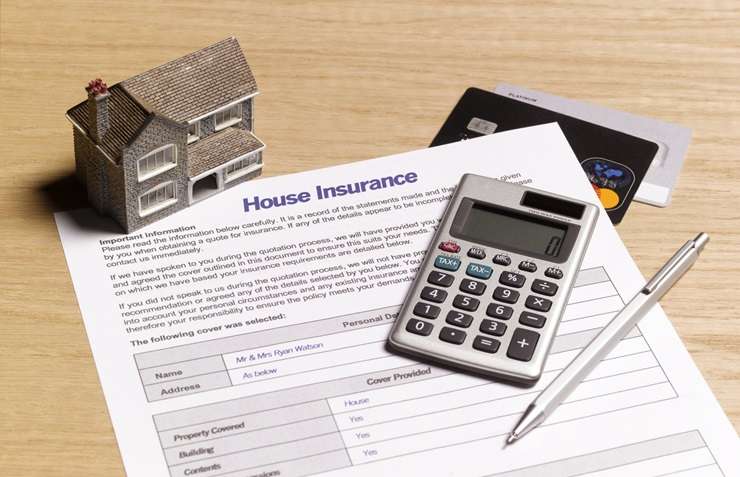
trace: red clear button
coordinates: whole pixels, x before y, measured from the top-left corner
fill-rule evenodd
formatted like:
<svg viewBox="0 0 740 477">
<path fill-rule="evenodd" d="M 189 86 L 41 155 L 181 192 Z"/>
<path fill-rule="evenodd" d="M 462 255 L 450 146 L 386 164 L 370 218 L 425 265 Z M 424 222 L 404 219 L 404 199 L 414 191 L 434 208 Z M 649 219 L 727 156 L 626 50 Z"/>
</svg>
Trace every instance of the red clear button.
<svg viewBox="0 0 740 477">
<path fill-rule="evenodd" d="M 439 244 L 439 249 L 450 253 L 457 253 L 459 252 L 461 248 L 457 243 L 450 241 L 444 241 Z"/>
</svg>

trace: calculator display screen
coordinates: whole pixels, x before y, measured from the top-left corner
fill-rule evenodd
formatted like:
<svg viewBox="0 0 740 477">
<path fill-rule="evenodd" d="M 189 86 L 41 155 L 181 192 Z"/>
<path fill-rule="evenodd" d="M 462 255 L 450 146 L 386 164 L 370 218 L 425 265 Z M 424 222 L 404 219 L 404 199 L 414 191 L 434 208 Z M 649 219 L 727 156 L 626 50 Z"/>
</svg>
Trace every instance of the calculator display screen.
<svg viewBox="0 0 740 477">
<path fill-rule="evenodd" d="M 475 242 L 494 244 L 500 247 L 523 252 L 527 254 L 556 258 L 560 254 L 568 229 L 567 225 L 541 218 L 519 213 L 512 210 L 500 209 L 487 204 L 473 203 L 461 228 L 460 233 Z"/>
</svg>

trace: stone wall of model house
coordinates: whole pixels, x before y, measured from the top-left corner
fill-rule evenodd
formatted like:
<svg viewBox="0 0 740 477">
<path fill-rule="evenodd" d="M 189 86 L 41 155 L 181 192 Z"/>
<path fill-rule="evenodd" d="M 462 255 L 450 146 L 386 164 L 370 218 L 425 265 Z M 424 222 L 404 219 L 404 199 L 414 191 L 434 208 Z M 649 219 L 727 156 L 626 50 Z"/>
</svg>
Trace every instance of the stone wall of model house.
<svg viewBox="0 0 740 477">
<path fill-rule="evenodd" d="M 154 116 L 131 144 L 124 150 L 122 163 L 124 170 L 125 189 L 128 200 L 122 200 L 115 205 L 126 209 L 120 212 L 126 215 L 125 228 L 129 233 L 184 208 L 188 205 L 187 150 L 187 126 L 179 124 L 159 116 Z M 176 165 L 165 171 L 139 181 L 138 160 L 161 147 L 174 144 Z M 176 203 L 142 217 L 139 198 L 143 194 L 166 182 L 172 182 L 175 190 Z"/>
<path fill-rule="evenodd" d="M 253 99 L 251 98 L 242 103 L 242 123 L 240 123 L 241 126 L 246 128 L 249 131 L 253 131 L 253 117 L 252 113 L 253 109 Z"/>
<path fill-rule="evenodd" d="M 98 158 L 98 160 L 104 168 L 106 180 L 106 190 L 107 194 L 105 206 L 106 210 L 104 212 L 112 217 L 121 224 L 126 224 L 125 209 L 119 205 L 126 202 L 126 191 L 122 165 L 115 163 L 103 156 Z M 103 154 L 97 153 L 101 156 Z"/>
<path fill-rule="evenodd" d="M 126 201 L 126 193 L 122 167 L 109 159 L 98 149 L 94 143 L 80 132 L 77 128 L 73 128 L 76 170 L 76 176 L 86 188 L 88 199 L 91 204 L 99 213 L 110 215 L 121 224 L 126 224 L 125 208 L 119 206 Z"/>
<path fill-rule="evenodd" d="M 208 116 L 203 118 L 198 122 L 200 123 L 199 130 L 199 138 L 204 138 L 209 135 L 215 132 L 215 116 Z"/>
<path fill-rule="evenodd" d="M 89 141 L 77 128 L 73 126 L 73 139 L 75 159 L 76 175 L 77 179 L 83 184 L 86 184 L 87 177 L 87 163 L 92 156 L 92 146 Z"/>
<path fill-rule="evenodd" d="M 109 210 L 109 175 L 111 172 L 105 163 L 111 163 L 98 148 L 85 136 L 76 128 L 73 128 L 73 132 L 75 155 L 76 175 L 78 179 L 85 185 L 88 199 L 95 210 L 104 215 Z"/>
</svg>

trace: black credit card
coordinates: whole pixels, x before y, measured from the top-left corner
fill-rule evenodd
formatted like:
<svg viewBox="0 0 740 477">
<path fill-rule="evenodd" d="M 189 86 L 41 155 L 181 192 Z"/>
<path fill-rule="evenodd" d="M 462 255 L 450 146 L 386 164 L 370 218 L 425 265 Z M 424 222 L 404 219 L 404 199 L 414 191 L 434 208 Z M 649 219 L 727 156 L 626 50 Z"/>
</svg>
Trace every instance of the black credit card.
<svg viewBox="0 0 740 477">
<path fill-rule="evenodd" d="M 514 99 L 477 88 L 469 88 L 461 98 L 432 142 L 431 147 L 504 131 L 554 122 L 559 125 L 613 223 L 618 224 L 622 219 L 659 148 L 657 143 L 633 136 L 579 119 L 522 102 Z"/>
</svg>

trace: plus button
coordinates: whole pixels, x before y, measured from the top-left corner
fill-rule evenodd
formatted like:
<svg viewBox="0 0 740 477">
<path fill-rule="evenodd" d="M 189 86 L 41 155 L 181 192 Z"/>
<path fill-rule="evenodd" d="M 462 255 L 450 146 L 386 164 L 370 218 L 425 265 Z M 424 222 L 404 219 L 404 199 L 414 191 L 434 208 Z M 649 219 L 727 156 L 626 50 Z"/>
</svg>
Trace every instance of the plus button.
<svg viewBox="0 0 740 477">
<path fill-rule="evenodd" d="M 507 351 L 507 357 L 524 362 L 531 361 L 534 355 L 540 337 L 538 333 L 533 330 L 525 328 L 516 328 L 511 338 Z"/>
</svg>

